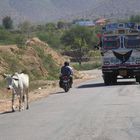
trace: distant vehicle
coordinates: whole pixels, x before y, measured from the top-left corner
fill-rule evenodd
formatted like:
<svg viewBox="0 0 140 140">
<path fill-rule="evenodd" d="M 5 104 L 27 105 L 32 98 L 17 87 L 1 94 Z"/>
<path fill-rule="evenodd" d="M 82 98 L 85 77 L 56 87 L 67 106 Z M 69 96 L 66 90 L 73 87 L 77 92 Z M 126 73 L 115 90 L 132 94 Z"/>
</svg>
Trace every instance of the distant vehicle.
<svg viewBox="0 0 140 140">
<path fill-rule="evenodd" d="M 113 24 L 109 24 L 104 27 L 103 30 L 100 40 L 101 41 L 100 43 L 102 58 L 102 69 L 103 77 L 105 85 L 108 85 L 117 83 L 117 79 L 120 78 L 135 78 L 137 83 L 138 81 L 140 84 L 140 26 L 139 26 L 134 23 L 111 23 Z"/>
</svg>

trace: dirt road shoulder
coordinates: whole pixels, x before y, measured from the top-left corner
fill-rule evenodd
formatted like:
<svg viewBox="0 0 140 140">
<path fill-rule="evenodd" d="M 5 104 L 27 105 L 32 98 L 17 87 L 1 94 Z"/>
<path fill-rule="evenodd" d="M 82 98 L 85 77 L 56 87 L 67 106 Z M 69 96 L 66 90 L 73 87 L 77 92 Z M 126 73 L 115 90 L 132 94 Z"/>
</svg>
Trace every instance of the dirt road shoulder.
<svg viewBox="0 0 140 140">
<path fill-rule="evenodd" d="M 29 94 L 30 98 L 30 102 L 32 102 L 40 99 L 49 96 L 49 95 L 62 90 L 59 86 L 58 83 L 58 81 L 52 81 L 52 83 L 45 86 L 42 86 L 37 89 L 30 92 Z M 94 70 L 84 71 L 82 71 L 80 72 L 82 76 L 82 78 L 80 79 L 75 79 L 74 81 L 74 85 L 77 85 L 84 81 L 91 79 L 96 79 L 100 77 L 101 77 L 101 71 L 97 69 Z M 11 99 L 7 99 L 5 100 L 0 100 L 0 112 L 4 112 L 12 110 L 11 109 Z M 16 102 L 16 105 L 18 105 L 18 99 Z"/>
</svg>

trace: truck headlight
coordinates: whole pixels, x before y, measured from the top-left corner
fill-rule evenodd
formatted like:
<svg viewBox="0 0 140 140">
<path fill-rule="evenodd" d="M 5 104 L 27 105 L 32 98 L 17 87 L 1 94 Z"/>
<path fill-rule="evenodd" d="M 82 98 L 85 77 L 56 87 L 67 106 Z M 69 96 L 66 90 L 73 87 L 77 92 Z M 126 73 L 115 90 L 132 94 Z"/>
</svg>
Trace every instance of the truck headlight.
<svg viewBox="0 0 140 140">
<path fill-rule="evenodd" d="M 137 59 L 136 62 L 136 64 L 140 64 L 140 59 Z"/>
<path fill-rule="evenodd" d="M 104 65 L 109 65 L 111 63 L 108 61 L 104 61 Z"/>
</svg>

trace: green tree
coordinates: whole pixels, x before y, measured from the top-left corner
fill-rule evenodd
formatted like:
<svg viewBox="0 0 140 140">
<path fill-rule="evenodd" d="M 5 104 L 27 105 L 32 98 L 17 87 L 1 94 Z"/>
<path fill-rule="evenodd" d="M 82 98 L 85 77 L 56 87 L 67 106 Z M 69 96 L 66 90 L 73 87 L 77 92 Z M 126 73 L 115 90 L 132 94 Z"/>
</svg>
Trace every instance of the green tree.
<svg viewBox="0 0 140 140">
<path fill-rule="evenodd" d="M 0 29 L 0 43 L 3 44 L 8 44 L 10 42 L 11 38 L 10 32 L 5 29 Z"/>
<path fill-rule="evenodd" d="M 7 16 L 3 18 L 2 23 L 3 27 L 6 29 L 12 29 L 13 27 L 13 21 L 10 16 Z"/>
<path fill-rule="evenodd" d="M 50 47 L 57 49 L 60 49 L 62 45 L 60 39 L 60 38 L 62 35 L 61 31 L 57 31 L 47 32 L 48 31 L 44 32 L 43 31 L 39 32 L 36 34 L 39 39 L 45 42 L 50 45 Z"/>
<path fill-rule="evenodd" d="M 58 21 L 57 23 L 57 27 L 58 29 L 62 29 L 65 28 L 65 23 L 62 21 Z"/>
<path fill-rule="evenodd" d="M 134 15 L 130 16 L 130 17 L 129 21 L 132 22 L 140 23 L 140 15 Z"/>
<path fill-rule="evenodd" d="M 24 35 L 25 35 L 29 38 L 31 34 L 31 29 L 32 27 L 30 22 L 28 21 L 24 21 L 24 22 L 19 24 L 18 26 L 23 36 Z"/>
<path fill-rule="evenodd" d="M 48 23 L 44 26 L 46 27 L 46 31 L 49 31 L 47 32 L 51 31 L 55 31 L 56 29 L 56 25 L 53 23 Z"/>
<path fill-rule="evenodd" d="M 93 45 L 93 32 L 90 28 L 81 26 L 76 26 L 74 27 L 69 30 L 65 32 L 61 39 L 62 43 L 68 47 L 72 50 L 74 51 L 75 57 L 79 63 L 80 65 L 82 61 L 82 59 L 88 52 Z"/>
<path fill-rule="evenodd" d="M 57 28 L 60 29 L 69 29 L 72 24 L 73 23 L 62 21 L 58 21 L 57 24 Z"/>
</svg>

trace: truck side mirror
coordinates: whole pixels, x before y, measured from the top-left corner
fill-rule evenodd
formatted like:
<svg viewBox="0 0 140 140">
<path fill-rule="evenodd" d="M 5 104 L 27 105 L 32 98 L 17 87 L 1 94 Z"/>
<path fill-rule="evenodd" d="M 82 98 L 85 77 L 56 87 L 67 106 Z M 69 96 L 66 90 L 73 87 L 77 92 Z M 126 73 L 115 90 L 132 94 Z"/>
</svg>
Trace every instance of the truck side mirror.
<svg viewBox="0 0 140 140">
<path fill-rule="evenodd" d="M 104 56 L 104 54 L 101 50 L 101 56 Z"/>
</svg>

